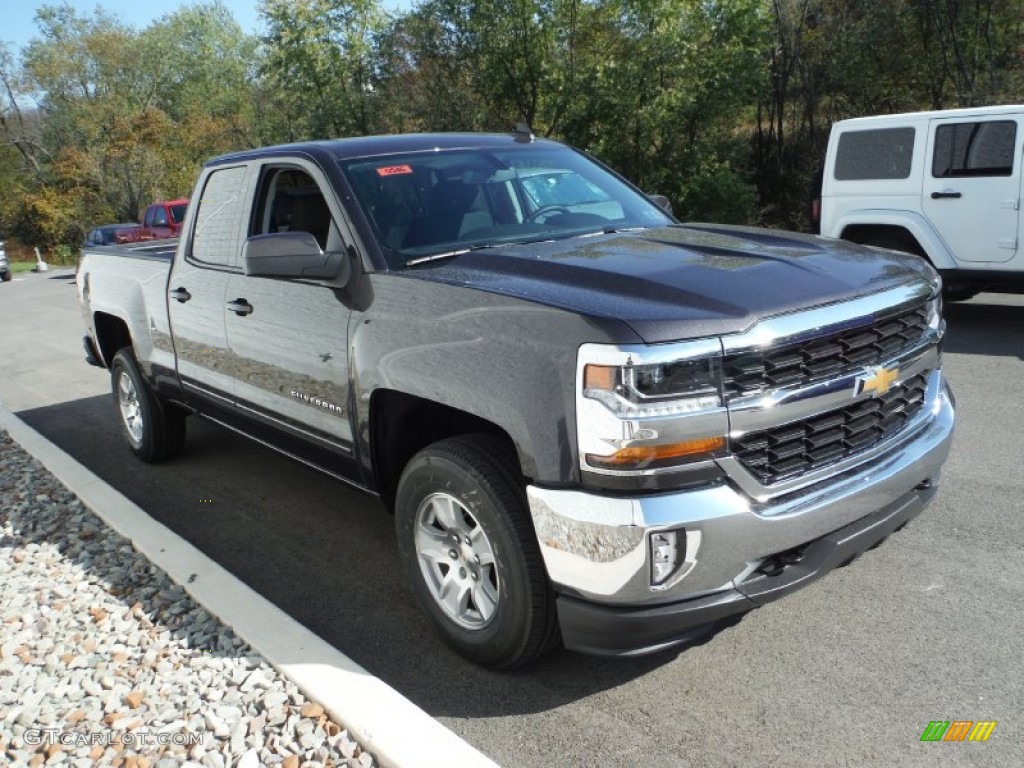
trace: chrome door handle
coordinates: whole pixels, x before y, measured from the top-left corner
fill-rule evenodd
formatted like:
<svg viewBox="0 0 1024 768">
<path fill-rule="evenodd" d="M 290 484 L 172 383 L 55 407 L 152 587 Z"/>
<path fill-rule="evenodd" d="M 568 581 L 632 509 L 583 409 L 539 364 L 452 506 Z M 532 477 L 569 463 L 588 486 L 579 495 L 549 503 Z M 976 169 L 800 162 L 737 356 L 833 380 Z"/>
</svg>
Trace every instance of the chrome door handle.
<svg viewBox="0 0 1024 768">
<path fill-rule="evenodd" d="M 227 309 L 235 313 L 236 315 L 243 316 L 251 314 L 254 310 L 251 304 L 248 303 L 246 299 L 242 298 L 226 303 Z"/>
</svg>

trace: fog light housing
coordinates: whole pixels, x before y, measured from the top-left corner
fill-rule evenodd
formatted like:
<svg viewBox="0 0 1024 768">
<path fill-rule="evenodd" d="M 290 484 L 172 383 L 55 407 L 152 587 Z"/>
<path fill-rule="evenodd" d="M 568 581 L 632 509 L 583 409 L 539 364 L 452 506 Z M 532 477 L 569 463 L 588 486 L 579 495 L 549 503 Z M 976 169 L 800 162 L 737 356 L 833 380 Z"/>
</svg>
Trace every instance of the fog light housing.
<svg viewBox="0 0 1024 768">
<path fill-rule="evenodd" d="M 651 587 L 663 586 L 678 570 L 684 558 L 686 549 L 686 534 L 684 530 L 666 530 L 650 533 L 649 540 L 651 571 Z"/>
</svg>

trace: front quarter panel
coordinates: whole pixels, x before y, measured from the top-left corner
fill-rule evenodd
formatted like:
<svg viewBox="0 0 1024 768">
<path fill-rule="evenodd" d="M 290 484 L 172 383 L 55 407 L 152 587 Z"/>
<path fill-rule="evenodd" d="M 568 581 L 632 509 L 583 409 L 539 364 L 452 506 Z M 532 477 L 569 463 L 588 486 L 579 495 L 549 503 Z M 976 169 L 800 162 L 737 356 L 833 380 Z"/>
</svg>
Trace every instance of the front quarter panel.
<svg viewBox="0 0 1024 768">
<path fill-rule="evenodd" d="M 448 406 L 487 420 L 507 432 L 515 443 L 523 472 L 537 484 L 554 486 L 576 484 L 579 478 L 575 444 L 574 390 L 577 349 L 587 342 L 637 343 L 640 339 L 623 324 L 588 318 L 568 311 L 464 287 L 426 281 L 394 273 L 368 275 L 369 289 L 365 309 L 353 312 L 350 339 L 350 354 L 358 438 L 365 471 L 370 477 L 370 403 L 375 390 L 394 390 Z"/>
</svg>

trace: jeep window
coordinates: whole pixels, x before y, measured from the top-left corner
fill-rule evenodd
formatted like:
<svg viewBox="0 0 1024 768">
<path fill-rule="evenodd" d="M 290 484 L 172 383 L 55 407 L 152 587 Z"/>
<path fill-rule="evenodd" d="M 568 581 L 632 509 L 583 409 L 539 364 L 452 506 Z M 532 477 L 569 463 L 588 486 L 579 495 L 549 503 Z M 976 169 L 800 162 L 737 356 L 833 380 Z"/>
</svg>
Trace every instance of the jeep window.
<svg viewBox="0 0 1024 768">
<path fill-rule="evenodd" d="M 216 170 L 208 177 L 202 191 L 196 216 L 190 254 L 193 259 L 210 264 L 236 267 L 239 261 L 239 227 L 244 211 L 242 193 L 244 189 L 247 170 L 244 165 Z"/>
<path fill-rule="evenodd" d="M 670 217 L 610 171 L 580 153 L 558 145 L 508 148 L 457 149 L 343 160 L 340 164 L 392 268 L 435 254 L 577 236 L 624 229 L 663 226 L 673 222 Z"/>
<path fill-rule="evenodd" d="M 1012 121 L 987 121 L 983 122 L 948 124 L 941 125 L 936 129 L 932 173 L 934 178 L 943 178 L 986 176 L 1009 176 L 1013 174 L 1014 150 L 1016 139 L 1016 123 Z"/>
<path fill-rule="evenodd" d="M 834 176 L 836 180 L 893 180 L 910 178 L 915 136 L 915 128 L 908 127 L 844 132 L 840 135 L 835 163 Z"/>
</svg>

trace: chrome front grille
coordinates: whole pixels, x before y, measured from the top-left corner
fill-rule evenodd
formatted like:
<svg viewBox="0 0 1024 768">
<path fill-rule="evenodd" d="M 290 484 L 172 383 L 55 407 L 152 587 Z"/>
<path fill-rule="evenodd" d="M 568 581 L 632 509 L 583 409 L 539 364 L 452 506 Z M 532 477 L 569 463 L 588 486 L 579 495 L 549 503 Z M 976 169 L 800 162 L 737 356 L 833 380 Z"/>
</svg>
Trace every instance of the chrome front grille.
<svg viewBox="0 0 1024 768">
<path fill-rule="evenodd" d="M 925 400 L 929 371 L 924 371 L 892 387 L 885 395 L 852 403 L 845 407 L 828 411 L 806 419 L 766 430 L 748 433 L 731 440 L 731 449 L 742 465 L 765 485 L 770 485 L 852 456 L 898 433 L 920 410 Z"/>
<path fill-rule="evenodd" d="M 925 302 L 910 308 L 877 317 L 870 323 L 833 333 L 803 343 L 728 354 L 723 361 L 724 389 L 728 400 L 780 389 L 801 387 L 838 377 L 844 374 L 881 364 L 918 345 L 928 330 L 928 308 Z"/>
</svg>

